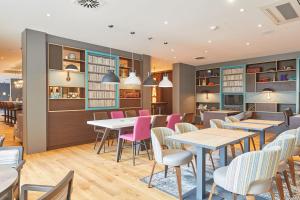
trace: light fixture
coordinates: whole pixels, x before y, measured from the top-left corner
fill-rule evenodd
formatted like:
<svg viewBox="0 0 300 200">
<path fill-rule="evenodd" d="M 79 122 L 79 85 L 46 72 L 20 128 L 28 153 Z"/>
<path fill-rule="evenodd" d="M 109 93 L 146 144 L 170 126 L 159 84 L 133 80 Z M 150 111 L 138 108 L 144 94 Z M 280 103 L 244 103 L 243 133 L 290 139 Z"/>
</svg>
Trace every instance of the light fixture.
<svg viewBox="0 0 300 200">
<path fill-rule="evenodd" d="M 168 23 L 168 21 L 164 21 L 164 24 L 167 25 Z"/>
<path fill-rule="evenodd" d="M 14 81 L 14 84 L 15 88 L 19 89 L 22 88 L 23 88 L 23 80 L 22 79 Z"/>
<path fill-rule="evenodd" d="M 159 86 L 160 87 L 164 88 L 168 88 L 173 87 L 173 83 L 168 79 L 168 76 L 166 72 L 163 76 L 163 79 L 160 81 Z"/>
<path fill-rule="evenodd" d="M 175 56 L 172 58 L 176 59 L 178 57 Z"/>
<path fill-rule="evenodd" d="M 212 40 L 208 40 L 208 43 L 212 43 Z"/>
<path fill-rule="evenodd" d="M 0 58 L 2 60 L 4 60 L 4 57 L 2 55 Z"/>
<path fill-rule="evenodd" d="M 208 101 L 209 98 L 208 93 L 209 95 L 209 91 L 207 90 L 205 90 L 202 92 L 206 94 L 206 98 Z"/>
<path fill-rule="evenodd" d="M 101 83 L 106 84 L 118 84 L 120 83 L 120 79 L 119 78 L 114 72 L 114 70 L 107 70 L 107 72 L 103 77 L 101 81 Z M 111 66 L 111 47 L 110 49 L 110 59 L 109 61 Z"/>
<path fill-rule="evenodd" d="M 257 27 L 260 28 L 262 27 L 262 24 L 258 24 Z"/>
<path fill-rule="evenodd" d="M 49 17 L 52 15 L 49 13 L 47 13 L 46 16 Z"/>
<path fill-rule="evenodd" d="M 230 3 L 234 3 L 236 1 L 234 0 L 226 0 Z"/>
<path fill-rule="evenodd" d="M 215 26 L 210 26 L 210 29 L 213 30 L 213 31 L 218 29 L 218 26 L 214 25 Z"/>
<path fill-rule="evenodd" d="M 270 88 L 264 88 L 263 91 L 263 93 L 266 93 L 268 101 L 269 100 L 271 99 L 271 94 L 274 90 Z"/>
<path fill-rule="evenodd" d="M 157 81 L 153 78 L 153 76 L 149 71 L 148 73 L 148 77 L 144 80 L 143 85 L 143 86 L 148 87 L 154 87 L 158 85 Z"/>
<path fill-rule="evenodd" d="M 250 46 L 250 42 L 246 42 L 246 46 Z"/>
<path fill-rule="evenodd" d="M 71 80 L 70 75 L 70 73 L 71 71 L 75 72 L 73 71 L 78 71 L 78 67 L 77 66 L 73 64 L 70 64 L 65 67 L 65 71 L 67 71 L 67 76 L 66 81 L 70 81 Z"/>
<path fill-rule="evenodd" d="M 165 40 L 164 45 L 167 45 L 169 43 L 166 41 Z"/>
<path fill-rule="evenodd" d="M 208 50 L 204 50 L 204 53 L 208 53 Z"/>
<path fill-rule="evenodd" d="M 244 8 L 240 8 L 240 12 L 244 12 L 246 10 Z"/>
<path fill-rule="evenodd" d="M 171 52 L 174 52 L 176 50 L 172 49 L 171 48 Z"/>
<path fill-rule="evenodd" d="M 133 51 L 132 54 L 132 67 L 131 72 L 130 72 L 128 77 L 125 79 L 124 84 L 127 85 L 141 85 L 141 81 L 136 75 L 136 73 L 134 69 L 134 62 Z M 134 32 L 129 33 L 132 35 L 133 35 L 136 33 Z"/>
</svg>

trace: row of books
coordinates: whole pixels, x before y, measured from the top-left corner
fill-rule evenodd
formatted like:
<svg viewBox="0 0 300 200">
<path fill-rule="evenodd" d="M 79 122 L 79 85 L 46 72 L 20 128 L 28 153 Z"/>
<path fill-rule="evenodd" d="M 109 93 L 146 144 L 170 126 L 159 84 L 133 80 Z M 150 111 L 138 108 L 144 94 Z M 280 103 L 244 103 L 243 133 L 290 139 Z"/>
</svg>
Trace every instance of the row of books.
<svg viewBox="0 0 300 200">
<path fill-rule="evenodd" d="M 243 80 L 243 74 L 240 74 L 236 75 L 231 75 L 223 76 L 223 80 L 225 81 L 236 80 Z"/>
<path fill-rule="evenodd" d="M 104 65 L 115 66 L 115 60 L 113 59 L 108 58 L 100 56 L 95 56 L 89 55 L 88 58 L 88 62 L 91 63 L 100 65 Z"/>
<path fill-rule="evenodd" d="M 104 74 L 97 74 L 89 73 L 88 76 L 88 80 L 91 81 L 97 81 L 101 82 L 101 81 L 104 76 Z"/>
<path fill-rule="evenodd" d="M 90 108 L 97 107 L 112 107 L 116 106 L 116 104 L 115 100 L 90 100 L 88 101 L 88 105 Z"/>
<path fill-rule="evenodd" d="M 89 72 L 94 73 L 107 73 L 108 70 L 114 70 L 115 68 L 116 67 L 112 67 L 97 65 L 89 64 L 88 69 Z"/>
<path fill-rule="evenodd" d="M 88 97 L 91 99 L 114 99 L 116 96 L 115 97 L 116 93 L 112 91 L 89 91 L 88 93 Z"/>
<path fill-rule="evenodd" d="M 223 81 L 223 86 L 227 87 L 232 86 L 243 86 L 243 81 L 225 81 L 224 83 Z"/>
<path fill-rule="evenodd" d="M 232 69 L 224 69 L 223 72 L 224 75 L 228 75 L 233 74 L 243 73 L 244 71 L 244 69 L 242 68 L 236 68 Z"/>
<path fill-rule="evenodd" d="M 89 90 L 105 90 L 114 91 L 116 90 L 116 86 L 115 85 L 107 84 L 102 84 L 99 82 L 100 83 L 93 82 L 89 82 L 88 85 Z"/>
<path fill-rule="evenodd" d="M 234 92 L 234 93 L 239 92 L 243 92 L 243 87 L 226 87 L 228 88 L 223 88 L 223 92 L 227 93 Z"/>
</svg>

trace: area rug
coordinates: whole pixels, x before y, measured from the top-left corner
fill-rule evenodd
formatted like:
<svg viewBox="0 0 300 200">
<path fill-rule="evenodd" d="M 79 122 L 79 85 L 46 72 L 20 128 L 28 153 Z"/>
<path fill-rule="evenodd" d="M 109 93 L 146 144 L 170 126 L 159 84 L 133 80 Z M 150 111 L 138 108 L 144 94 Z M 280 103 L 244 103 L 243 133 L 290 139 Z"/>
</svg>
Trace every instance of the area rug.
<svg viewBox="0 0 300 200">
<path fill-rule="evenodd" d="M 164 171 L 161 171 L 154 174 L 151 184 L 153 187 L 157 189 L 175 197 L 178 197 L 177 181 L 175 171 L 172 167 L 168 171 L 168 175 L 166 179 L 164 176 Z M 182 190 L 183 196 L 185 200 L 195 200 L 196 179 L 195 178 L 191 167 L 186 166 L 182 166 L 181 170 L 182 174 Z M 285 193 L 285 199 L 294 200 L 300 200 L 299 185 L 300 187 L 300 163 L 296 164 L 296 171 L 297 187 L 291 185 L 294 196 L 290 199 L 286 185 L 283 178 L 284 191 Z M 206 185 L 207 191 L 210 191 L 213 180 L 213 169 L 208 156 L 206 159 Z M 232 194 L 217 186 L 217 194 L 213 199 L 232 199 Z M 271 199 L 270 195 L 268 193 L 256 196 L 256 200 L 264 200 Z M 218 152 L 214 152 L 213 157 L 216 167 L 218 166 L 219 159 Z M 275 193 L 275 199 L 279 200 L 279 196 L 274 182 L 273 186 L 273 190 Z M 148 184 L 150 176 L 139 179 L 146 184 Z M 238 200 L 246 199 L 242 196 L 238 196 Z M 231 160 L 230 156 L 228 160 Z"/>
</svg>

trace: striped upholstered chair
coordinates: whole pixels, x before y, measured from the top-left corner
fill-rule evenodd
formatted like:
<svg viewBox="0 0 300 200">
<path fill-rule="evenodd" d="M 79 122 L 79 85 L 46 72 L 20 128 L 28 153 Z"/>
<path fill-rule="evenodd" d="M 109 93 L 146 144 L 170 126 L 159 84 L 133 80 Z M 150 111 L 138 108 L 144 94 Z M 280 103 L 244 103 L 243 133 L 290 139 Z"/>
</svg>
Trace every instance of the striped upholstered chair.
<svg viewBox="0 0 300 200">
<path fill-rule="evenodd" d="M 197 127 L 192 124 L 188 123 L 177 123 L 175 126 L 175 131 L 178 133 L 185 133 L 200 130 Z M 194 156 L 195 160 L 196 163 L 197 161 L 197 155 L 196 148 L 193 146 L 189 146 L 185 145 L 184 148 L 187 150 L 192 152 Z M 212 156 L 212 151 L 209 151 L 208 154 L 209 154 L 213 169 L 215 170 L 215 167 L 214 162 Z"/>
<path fill-rule="evenodd" d="M 274 200 L 274 194 L 272 190 L 272 179 L 275 175 L 280 160 L 280 156 L 281 148 L 278 146 L 274 146 L 265 150 L 260 151 L 256 151 L 245 153 L 237 157 L 231 162 L 229 166 L 221 167 L 214 171 L 214 181 L 209 198 L 211 200 L 217 186 L 221 187 L 229 192 L 233 193 L 233 199 L 237 199 L 237 195 L 241 195 L 246 196 L 246 199 L 253 199 L 253 196 L 264 193 L 269 192 Z"/>
<path fill-rule="evenodd" d="M 179 198 L 181 200 L 183 199 L 182 195 L 181 180 L 181 170 L 180 166 L 185 165 L 191 163 L 193 168 L 193 170 L 195 175 L 195 171 L 192 160 L 193 156 L 193 155 L 190 151 L 186 151 L 182 149 L 182 144 L 167 139 L 167 137 L 171 136 L 175 134 L 176 134 L 172 129 L 164 127 L 160 127 L 156 128 L 152 128 L 151 131 L 151 137 L 154 154 L 155 159 L 151 174 L 148 185 L 149 189 L 151 186 L 151 182 L 155 168 L 156 164 L 161 164 L 161 165 L 174 167 L 176 172 Z"/>
<path fill-rule="evenodd" d="M 300 128 L 296 128 L 298 129 L 293 129 L 285 131 L 279 135 L 276 139 L 278 139 L 285 136 L 286 135 L 291 134 L 289 135 L 294 135 L 296 138 L 295 147 L 290 158 L 288 158 L 289 171 L 291 176 L 293 185 L 297 186 L 296 185 L 296 181 L 295 168 L 294 163 L 293 156 L 300 156 Z"/>
<path fill-rule="evenodd" d="M 277 138 L 272 142 L 266 145 L 262 150 L 266 150 L 273 147 L 274 146 L 279 146 L 281 147 L 280 160 L 275 178 L 276 183 L 280 199 L 280 200 L 284 200 L 285 199 L 284 194 L 282 182 L 281 175 L 283 175 L 288 188 L 289 194 L 292 198 L 294 196 L 293 195 L 288 177 L 287 170 L 288 167 L 287 162 L 288 158 L 290 158 L 295 147 L 296 137 L 292 135 L 287 134 Z"/>
</svg>

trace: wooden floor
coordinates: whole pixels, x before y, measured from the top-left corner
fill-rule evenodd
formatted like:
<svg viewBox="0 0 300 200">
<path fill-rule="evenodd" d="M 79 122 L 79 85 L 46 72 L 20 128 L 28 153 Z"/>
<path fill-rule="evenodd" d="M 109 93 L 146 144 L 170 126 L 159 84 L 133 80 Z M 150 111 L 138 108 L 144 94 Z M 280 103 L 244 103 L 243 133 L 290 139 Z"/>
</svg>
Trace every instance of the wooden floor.
<svg viewBox="0 0 300 200">
<path fill-rule="evenodd" d="M 137 200 L 141 199 L 146 200 L 174 200 L 175 198 L 162 192 L 153 188 L 148 188 L 146 184 L 142 183 L 139 179 L 150 174 L 153 161 L 149 161 L 146 155 L 142 155 L 138 156 L 135 167 L 132 167 L 131 152 L 128 148 L 123 155 L 120 163 L 115 163 L 115 146 L 109 149 L 112 152 L 97 155 L 93 148 L 93 144 L 82 145 L 29 155 L 25 155 L 26 164 L 23 168 L 21 182 L 23 184 L 28 183 L 53 185 L 60 181 L 69 170 L 75 170 L 75 176 L 72 199 L 77 200 L 86 200 L 90 199 L 97 200 Z M 0 134 L 6 135 L 6 140 L 5 145 L 18 145 L 18 142 L 14 141 L 12 136 L 13 128 L 0 123 Z M 32 193 L 29 199 L 34 199 L 41 194 Z M 267 140 L 271 140 L 272 137 L 268 133 Z M 156 169 L 158 171 L 164 169 L 161 167 Z"/>
</svg>

